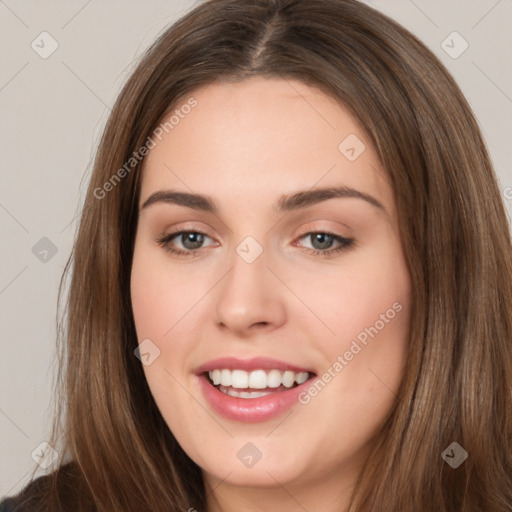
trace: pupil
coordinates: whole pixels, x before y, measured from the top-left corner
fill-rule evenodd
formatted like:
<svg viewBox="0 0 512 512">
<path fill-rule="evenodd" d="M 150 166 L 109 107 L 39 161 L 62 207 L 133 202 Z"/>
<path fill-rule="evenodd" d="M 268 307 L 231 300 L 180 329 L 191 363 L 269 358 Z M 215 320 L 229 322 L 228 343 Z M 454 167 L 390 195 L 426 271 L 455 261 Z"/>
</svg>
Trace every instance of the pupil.
<svg viewBox="0 0 512 512">
<path fill-rule="evenodd" d="M 324 233 L 318 233 L 314 235 L 313 236 L 313 245 L 315 248 L 315 242 L 319 242 L 319 248 L 317 243 L 317 249 L 326 249 L 330 248 L 331 245 L 333 240 L 331 235 Z"/>
<path fill-rule="evenodd" d="M 195 249 L 200 248 L 203 242 L 203 235 L 199 233 L 189 233 L 182 235 L 182 242 L 185 248 L 190 249 Z"/>
</svg>

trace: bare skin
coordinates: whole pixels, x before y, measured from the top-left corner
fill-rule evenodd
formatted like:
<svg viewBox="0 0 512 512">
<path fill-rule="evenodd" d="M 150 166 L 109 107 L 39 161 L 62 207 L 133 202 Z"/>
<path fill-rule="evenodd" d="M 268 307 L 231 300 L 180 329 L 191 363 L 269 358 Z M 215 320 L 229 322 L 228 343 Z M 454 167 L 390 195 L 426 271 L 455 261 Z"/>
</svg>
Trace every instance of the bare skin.
<svg viewBox="0 0 512 512">
<path fill-rule="evenodd" d="M 392 406 L 402 378 L 409 335 L 410 278 L 398 234 L 398 221 L 394 197 L 385 173 L 369 141 L 352 115 L 329 96 L 300 82 L 257 77 L 237 83 L 217 83 L 193 92 L 198 105 L 151 150 L 144 165 L 131 285 L 132 303 L 139 342 L 148 338 L 160 349 L 160 356 L 144 369 L 152 394 L 170 430 L 190 457 L 202 468 L 209 493 L 209 511 L 346 511 L 354 482 L 370 449 L 369 440 L 380 426 Z M 262 355 L 313 369 L 319 378 L 329 372 L 324 388 L 278 417 L 258 423 L 235 422 L 216 413 L 202 394 L 194 369 L 211 360 L 225 355 L 245 359 Z M 347 187 L 366 197 L 333 197 L 288 211 L 278 211 L 275 205 L 287 195 L 331 187 Z M 171 190 L 208 196 L 218 208 L 216 213 L 160 201 L 141 207 L 156 191 Z M 247 468 L 236 455 L 250 441 L 263 455 L 256 465 Z M 264 250 L 251 264 L 235 250 L 249 235 L 253 240 L 246 251 Z M 162 246 L 156 240 L 176 231 L 203 233 L 203 237 L 174 236 Z M 353 133 L 365 146 L 364 152 L 353 137 L 340 151 L 338 145 Z M 189 252 L 182 256 L 169 252 L 169 248 Z"/>
</svg>

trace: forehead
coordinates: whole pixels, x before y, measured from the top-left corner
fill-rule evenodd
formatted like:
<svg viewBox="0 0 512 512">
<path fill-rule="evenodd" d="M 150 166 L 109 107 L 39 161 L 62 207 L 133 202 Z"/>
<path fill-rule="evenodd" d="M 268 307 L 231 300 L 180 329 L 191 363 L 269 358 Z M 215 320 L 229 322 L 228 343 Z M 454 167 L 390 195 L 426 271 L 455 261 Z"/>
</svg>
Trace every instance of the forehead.
<svg viewBox="0 0 512 512">
<path fill-rule="evenodd" d="M 164 118 L 160 126 L 167 126 L 167 130 L 161 130 L 160 139 L 153 137 L 155 143 L 145 160 L 143 168 L 141 201 L 154 191 L 165 187 L 202 193 L 214 197 L 222 193 L 222 198 L 235 198 L 246 194 L 257 200 L 274 200 L 277 196 L 292 193 L 296 190 L 328 186 L 348 186 L 379 196 L 381 203 L 391 206 L 393 199 L 387 178 L 366 135 L 350 112 L 332 97 L 297 80 L 255 77 L 239 82 L 217 82 L 195 90 L 178 101 Z"/>
</svg>

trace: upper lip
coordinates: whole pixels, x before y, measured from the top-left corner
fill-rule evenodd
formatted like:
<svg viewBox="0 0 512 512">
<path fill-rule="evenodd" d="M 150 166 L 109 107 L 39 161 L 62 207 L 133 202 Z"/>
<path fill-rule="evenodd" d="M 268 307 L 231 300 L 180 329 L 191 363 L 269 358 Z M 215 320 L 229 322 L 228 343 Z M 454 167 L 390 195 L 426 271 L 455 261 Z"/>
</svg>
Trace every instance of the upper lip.
<svg viewBox="0 0 512 512">
<path fill-rule="evenodd" d="M 228 369 L 233 370 L 238 369 L 247 371 L 251 371 L 261 369 L 268 370 L 275 369 L 283 371 L 292 371 L 296 373 L 304 372 L 315 373 L 310 369 L 304 368 L 290 363 L 267 357 L 256 357 L 248 359 L 240 359 L 232 357 L 223 357 L 209 361 L 200 366 L 195 370 L 195 374 L 198 375 L 217 369 Z"/>
</svg>

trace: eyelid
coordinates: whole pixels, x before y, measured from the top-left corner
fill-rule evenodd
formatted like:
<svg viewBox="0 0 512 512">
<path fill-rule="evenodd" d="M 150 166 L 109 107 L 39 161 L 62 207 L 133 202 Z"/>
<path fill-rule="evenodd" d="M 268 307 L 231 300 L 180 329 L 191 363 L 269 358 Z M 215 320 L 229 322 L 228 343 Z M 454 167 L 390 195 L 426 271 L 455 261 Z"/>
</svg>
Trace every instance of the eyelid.
<svg viewBox="0 0 512 512">
<path fill-rule="evenodd" d="M 216 231 L 208 225 L 201 222 L 197 223 L 198 222 L 188 221 L 187 222 L 179 223 L 174 226 L 170 227 L 165 227 L 160 230 L 160 238 L 168 235 L 168 236 L 184 232 L 192 232 L 201 234 L 210 238 L 211 239 L 222 240 L 222 237 L 218 235 Z M 215 234 L 215 236 L 212 235 L 213 231 Z"/>
<path fill-rule="evenodd" d="M 341 222 L 325 219 L 321 219 L 317 220 L 304 223 L 296 232 L 306 234 L 314 232 L 322 232 L 344 237 L 350 237 L 353 230 L 349 225 Z M 333 225 L 333 227 L 329 227 L 328 224 Z M 344 232 L 344 235 L 340 234 Z M 301 236 L 300 234 L 295 236 Z"/>
<path fill-rule="evenodd" d="M 328 230 L 318 229 L 320 230 L 310 230 L 299 236 L 294 240 L 299 241 L 304 238 L 310 237 L 312 235 L 317 234 L 321 234 L 328 235 L 336 241 L 338 245 L 333 248 L 331 248 L 324 250 L 315 249 L 313 248 L 303 247 L 306 251 L 312 254 L 326 256 L 333 255 L 344 250 L 356 245 L 356 240 L 352 237 L 347 237 Z M 294 241 L 294 246 L 296 243 Z"/>
<path fill-rule="evenodd" d="M 181 228 L 173 229 L 168 231 L 164 231 L 161 235 L 158 235 L 155 239 L 159 244 L 164 240 L 170 241 L 177 238 L 181 235 L 189 233 L 193 233 L 197 234 L 202 235 L 206 238 L 208 238 L 213 241 L 218 245 L 220 245 L 214 238 L 204 231 L 199 229 Z M 197 250 L 203 249 L 204 247 L 201 248 Z"/>
<path fill-rule="evenodd" d="M 330 220 L 324 219 L 319 219 L 302 225 L 299 232 L 294 234 L 291 239 L 287 237 L 289 241 L 284 243 L 293 247 L 299 248 L 306 254 L 327 257 L 335 257 L 337 253 L 354 246 L 358 245 L 351 233 L 352 229 L 348 225 Z M 197 221 L 185 221 L 174 226 L 163 230 L 160 235 L 155 237 L 154 241 L 160 246 L 176 256 L 189 256 L 191 255 L 200 256 L 205 254 L 205 250 L 209 247 L 217 247 L 223 243 L 222 238 L 216 234 L 212 237 L 209 233 L 213 230 L 208 225 L 199 227 Z M 190 249 L 174 247 L 176 238 L 180 240 L 180 245 L 183 244 L 183 238 L 179 237 L 189 233 L 195 233 L 204 237 L 204 244 L 207 244 L 206 238 L 210 239 L 212 243 L 196 248 Z M 333 248 L 317 249 L 313 247 L 308 247 L 300 240 L 316 234 L 324 234 L 333 238 Z M 332 229 L 324 225 L 326 221 L 337 225 L 338 227 Z M 339 229 L 342 225 L 343 229 Z"/>
</svg>

